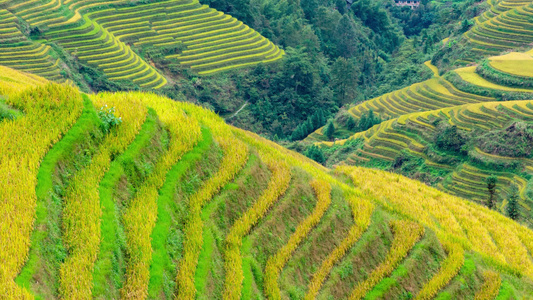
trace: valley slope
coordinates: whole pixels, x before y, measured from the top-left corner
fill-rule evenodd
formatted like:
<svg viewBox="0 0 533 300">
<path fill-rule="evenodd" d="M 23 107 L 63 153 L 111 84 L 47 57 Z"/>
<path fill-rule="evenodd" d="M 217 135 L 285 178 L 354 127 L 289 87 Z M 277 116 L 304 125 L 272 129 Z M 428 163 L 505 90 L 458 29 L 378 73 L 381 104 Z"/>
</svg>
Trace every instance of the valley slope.
<svg viewBox="0 0 533 300">
<path fill-rule="evenodd" d="M 311 134 L 306 141 L 321 145 L 329 158 L 328 165 L 343 163 L 390 170 L 422 181 L 449 193 L 487 205 L 490 197 L 487 181 L 492 175 L 497 178 L 495 210 L 508 215 L 509 208 L 508 201 L 515 195 L 519 196 L 521 220 L 532 226 L 531 200 L 533 195 L 529 162 L 533 155 L 529 148 L 532 142 L 531 129 L 531 113 L 533 94 L 532 52 L 530 46 L 532 35 L 530 29 L 531 1 L 488 1 L 492 8 L 476 19 L 476 23 L 463 37 L 473 48 L 470 57 L 464 57 L 462 63 L 469 65 L 443 73 L 429 61 L 425 64 L 435 73 L 431 79 L 346 108 L 335 118 L 335 142 L 329 141 L 322 128 Z"/>
<path fill-rule="evenodd" d="M 194 105 L 178 102 L 152 94 L 134 92 L 128 93 L 85 95 L 70 86 L 50 83 L 40 78 L 0 66 L 0 198 L 4 200 L 0 210 L 0 293 L 4 298 L 135 299 L 261 299 L 266 298 L 331 299 L 530 299 L 533 288 L 533 243 L 531 230 L 487 208 L 447 194 L 396 174 L 356 167 L 341 167 L 331 170 L 254 134 L 227 125 L 214 113 Z"/>
</svg>

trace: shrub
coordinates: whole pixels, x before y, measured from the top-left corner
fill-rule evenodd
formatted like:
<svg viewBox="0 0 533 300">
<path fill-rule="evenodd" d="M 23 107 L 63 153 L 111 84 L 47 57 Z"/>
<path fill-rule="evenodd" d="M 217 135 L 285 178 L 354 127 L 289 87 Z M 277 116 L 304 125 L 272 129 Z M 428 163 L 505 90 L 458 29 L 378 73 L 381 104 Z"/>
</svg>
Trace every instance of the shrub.
<svg viewBox="0 0 533 300">
<path fill-rule="evenodd" d="M 467 141 L 467 139 L 464 134 L 460 133 L 455 125 L 451 126 L 445 125 L 443 130 L 439 131 L 439 133 L 436 137 L 435 143 L 438 148 L 445 151 L 449 151 L 458 154 L 464 155 L 465 153 L 463 149 Z"/>
<path fill-rule="evenodd" d="M 105 106 L 101 107 L 99 112 L 98 113 L 99 118 L 103 121 L 102 122 L 101 128 L 103 132 L 107 133 L 113 128 L 119 126 L 122 122 L 122 117 L 116 117 L 115 112 L 115 108 L 108 108 L 106 104 Z"/>
<path fill-rule="evenodd" d="M 325 163 L 325 159 L 323 151 L 317 146 L 316 145 L 312 145 L 306 150 L 305 155 L 310 158 L 316 161 L 321 164 L 323 164 Z"/>
<path fill-rule="evenodd" d="M 4 104 L 3 104 L 0 99 L 0 122 L 4 120 L 4 119 L 9 120 L 14 120 L 19 116 L 22 114 L 19 111 L 15 110 Z"/>
</svg>

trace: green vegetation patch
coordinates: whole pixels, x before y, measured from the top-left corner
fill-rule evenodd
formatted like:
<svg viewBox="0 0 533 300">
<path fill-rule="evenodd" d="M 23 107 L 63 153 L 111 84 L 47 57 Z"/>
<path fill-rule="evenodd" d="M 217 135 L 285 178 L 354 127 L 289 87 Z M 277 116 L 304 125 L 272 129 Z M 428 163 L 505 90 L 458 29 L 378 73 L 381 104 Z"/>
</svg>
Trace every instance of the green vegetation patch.
<svg viewBox="0 0 533 300">
<path fill-rule="evenodd" d="M 120 213 L 115 202 L 116 200 L 116 189 L 120 180 L 126 175 L 125 169 L 132 165 L 132 162 L 140 159 L 141 153 L 151 142 L 158 130 L 158 121 L 156 113 L 153 109 L 149 109 L 146 120 L 134 141 L 128 146 L 127 150 L 111 163 L 110 167 L 100 183 L 99 192 L 102 211 L 101 233 L 102 231 L 101 244 L 100 249 L 93 273 L 93 295 L 98 298 L 99 297 L 107 298 L 118 297 L 118 291 L 122 285 L 122 276 L 124 269 L 124 259 L 122 252 L 125 247 L 125 242 L 122 228 L 119 221 L 119 217 Z M 131 174 L 131 169 L 127 172 Z"/>
<path fill-rule="evenodd" d="M 222 255 L 225 249 L 224 240 L 235 221 L 242 216 L 243 213 L 248 210 L 259 197 L 267 186 L 270 178 L 270 172 L 267 166 L 261 161 L 256 153 L 252 152 L 245 167 L 239 173 L 233 182 L 227 184 L 221 192 L 203 209 L 202 216 L 206 229 L 204 232 L 204 246 L 200 255 L 200 259 L 197 270 L 195 274 L 195 284 L 198 289 L 198 299 L 209 299 L 220 298 L 222 294 L 225 271 L 223 267 L 223 259 Z M 244 258 L 246 247 L 250 243 L 245 239 L 242 252 Z M 246 287 L 249 277 L 245 277 L 244 286 Z M 245 268 L 245 276 L 247 272 Z"/>
<path fill-rule="evenodd" d="M 162 290 L 164 282 L 163 277 L 175 266 L 166 245 L 170 239 L 171 229 L 176 226 L 172 223 L 176 221 L 173 217 L 176 208 L 173 202 L 177 186 L 186 174 L 186 172 L 192 168 L 193 164 L 200 160 L 204 154 L 208 151 L 213 142 L 212 135 L 208 129 L 202 128 L 202 139 L 191 151 L 184 155 L 178 163 L 172 167 L 167 174 L 165 182 L 160 191 L 160 195 L 158 199 L 158 216 L 156 224 L 152 233 L 152 249 L 154 249 L 151 266 L 150 265 L 149 297 L 154 299 L 159 297 Z"/>
<path fill-rule="evenodd" d="M 71 176 L 89 163 L 92 156 L 96 150 L 99 142 L 103 136 L 100 130 L 101 122 L 92 103 L 87 96 L 83 94 L 84 102 L 84 109 L 81 116 L 76 123 L 59 142 L 55 144 L 42 161 L 37 177 L 37 185 L 36 189 L 37 201 L 35 224 L 35 229 L 31 237 L 31 246 L 28 260 L 16 280 L 17 284 L 33 291 L 37 298 L 49 299 L 57 297 L 59 285 L 59 267 L 67 255 L 66 250 L 62 242 L 61 216 L 62 210 L 62 195 L 68 185 L 68 181 Z"/>
<path fill-rule="evenodd" d="M 15 109 L 4 103 L 4 102 L 1 96 L 0 99 L 0 122 L 4 120 L 14 120 L 19 117 L 23 115 L 20 111 Z"/>
<path fill-rule="evenodd" d="M 445 259 L 446 255 L 439 241 L 434 232 L 426 229 L 425 237 L 411 250 L 411 253 L 399 267 L 388 277 L 383 279 L 366 295 L 365 299 L 369 300 L 380 299 L 410 299 L 419 292 L 426 283 L 436 274 L 440 267 L 440 263 Z"/>
<path fill-rule="evenodd" d="M 189 215 L 188 200 L 199 189 L 203 183 L 216 173 L 222 159 L 222 151 L 214 142 L 211 133 L 208 129 L 202 128 L 202 139 L 191 152 L 184 155 L 181 159 L 168 173 L 158 199 L 158 219 L 152 233 L 152 243 L 153 255 L 150 267 L 150 279 L 148 289 L 148 299 L 159 299 L 163 297 L 170 299 L 174 297 L 176 286 L 177 267 L 183 253 L 183 230 L 187 219 Z"/>
</svg>

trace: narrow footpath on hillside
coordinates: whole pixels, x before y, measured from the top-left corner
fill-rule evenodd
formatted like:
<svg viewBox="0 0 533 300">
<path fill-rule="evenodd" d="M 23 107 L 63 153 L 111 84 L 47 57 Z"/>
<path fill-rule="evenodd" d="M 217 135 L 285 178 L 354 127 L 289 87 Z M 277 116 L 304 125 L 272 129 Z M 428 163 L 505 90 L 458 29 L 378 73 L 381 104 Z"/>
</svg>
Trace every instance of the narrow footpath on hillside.
<svg viewBox="0 0 533 300">
<path fill-rule="evenodd" d="M 237 116 L 237 115 L 250 103 L 246 102 L 241 106 L 241 108 L 234 113 L 234 114 L 227 118 L 227 120 L 231 119 Z"/>
</svg>

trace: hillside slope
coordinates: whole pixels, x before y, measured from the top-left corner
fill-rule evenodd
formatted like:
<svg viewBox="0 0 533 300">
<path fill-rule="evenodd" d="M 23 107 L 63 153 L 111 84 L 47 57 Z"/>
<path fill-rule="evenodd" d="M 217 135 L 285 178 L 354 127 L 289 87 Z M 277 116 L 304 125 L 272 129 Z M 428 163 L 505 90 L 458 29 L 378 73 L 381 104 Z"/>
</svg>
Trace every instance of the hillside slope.
<svg viewBox="0 0 533 300">
<path fill-rule="evenodd" d="M 475 19 L 475 24 L 472 29 L 465 33 L 465 36 L 472 45 L 473 54 L 484 55 L 497 55 L 504 51 L 521 47 L 528 47 L 533 41 L 533 37 L 531 29 L 531 18 L 533 15 L 533 2 L 526 0 L 489 0 L 488 2 L 492 7 L 484 13 Z"/>
<path fill-rule="evenodd" d="M 341 159 L 349 164 L 370 166 L 397 172 L 418 179 L 453 194 L 485 204 L 489 196 L 486 181 L 490 175 L 498 176 L 498 211 L 506 213 L 508 200 L 516 187 L 522 202 L 522 219 L 531 224 L 531 199 L 531 176 L 528 162 L 533 156 L 529 148 L 531 142 L 529 134 L 531 123 L 530 109 L 532 104 L 528 99 L 533 99 L 533 84 L 530 64 L 533 59 L 530 52 L 511 52 L 505 55 L 490 57 L 476 66 L 464 67 L 447 73 L 441 77 L 437 73 L 433 79 L 356 105 L 348 109 L 346 115 L 338 120 L 346 120 L 347 116 L 354 119 L 356 123 L 371 112 L 385 121 L 370 128 L 355 128 L 350 131 L 339 122 L 335 123 L 338 133 L 350 137 L 351 142 L 344 147 L 345 140 L 339 141 L 332 151 L 336 153 L 351 152 L 333 160 L 329 164 L 339 163 Z M 322 128 L 308 137 L 308 141 L 314 142 L 327 140 Z M 445 131 L 455 136 L 459 140 L 451 141 L 442 140 L 453 136 L 443 136 Z M 327 146 L 333 146 L 332 142 L 322 142 Z"/>
<path fill-rule="evenodd" d="M 278 61 L 284 55 L 282 50 L 238 20 L 201 4 L 196 0 L 175 0 L 146 2 L 119 0 L 108 1 L 92 0 L 64 0 L 28 1 L 17 0 L 0 2 L 0 50 L 0 64 L 40 75 L 48 79 L 61 82 L 71 77 L 80 87 L 100 78 L 81 68 L 82 75 L 73 67 L 72 56 L 84 65 L 94 68 L 113 82 L 123 82 L 146 89 L 158 89 L 168 84 L 162 69 L 177 68 L 190 69 L 203 76 L 237 68 Z M 145 53 L 154 53 L 156 59 L 147 60 Z"/>
<path fill-rule="evenodd" d="M 533 37 L 531 17 L 533 2 L 524 0 L 488 0 L 489 9 L 479 16 L 475 17 L 473 26 L 466 30 L 461 39 L 444 39 L 438 52 L 425 64 L 434 74 L 433 78 L 352 106 L 347 108 L 348 113 L 359 119 L 371 110 L 379 115 L 383 120 L 396 118 L 409 113 L 427 111 L 466 104 L 499 100 L 524 100 L 532 97 L 523 94 L 533 93 L 531 82 L 532 74 L 527 61 L 531 60 L 531 45 Z M 444 72 L 432 64 L 442 65 L 447 70 L 454 65 L 468 65 L 468 67 Z M 325 141 L 320 129 L 310 136 L 309 141 Z M 335 124 L 341 128 L 342 138 L 346 138 L 345 118 Z M 493 68 L 495 64 L 511 66 L 506 69 Z M 458 57 L 454 56 L 454 51 L 462 52 Z M 511 51 L 529 51 L 528 53 L 511 52 Z M 462 80 L 456 80 L 459 74 Z M 463 23 L 469 25 L 467 19 Z M 466 81 L 466 85 L 460 81 Z"/>
<path fill-rule="evenodd" d="M 129 93 L 85 95 L 66 85 L 50 84 L 41 79 L 2 67 L 0 82 L 1 107 L 0 134 L 0 197 L 3 201 L 0 225 L 0 294 L 7 298 L 133 299 L 261 299 L 266 298 L 281 299 L 413 299 L 530 299 L 533 288 L 533 235 L 530 230 L 495 212 L 397 175 L 363 168 L 343 167 L 331 170 L 251 133 L 228 126 L 215 114 L 191 104 L 175 102 L 153 94 Z"/>
<path fill-rule="evenodd" d="M 486 181 L 490 175 L 497 175 L 499 180 L 497 188 L 499 197 L 497 210 L 506 213 L 506 200 L 510 196 L 513 185 L 518 188 L 521 201 L 523 217 L 531 224 L 531 187 L 529 182 L 531 177 L 530 152 L 527 148 L 530 143 L 527 132 L 532 120 L 533 101 L 510 101 L 466 105 L 420 113 L 407 114 L 399 118 L 384 122 L 363 133 L 356 134 L 353 139 L 363 139 L 359 147 L 346 159 L 349 164 L 373 166 L 381 164 L 381 168 L 391 169 L 433 184 L 450 193 L 485 204 L 489 196 Z M 460 142 L 449 146 L 438 144 L 445 131 L 451 132 L 455 127 L 462 133 Z"/>
</svg>

